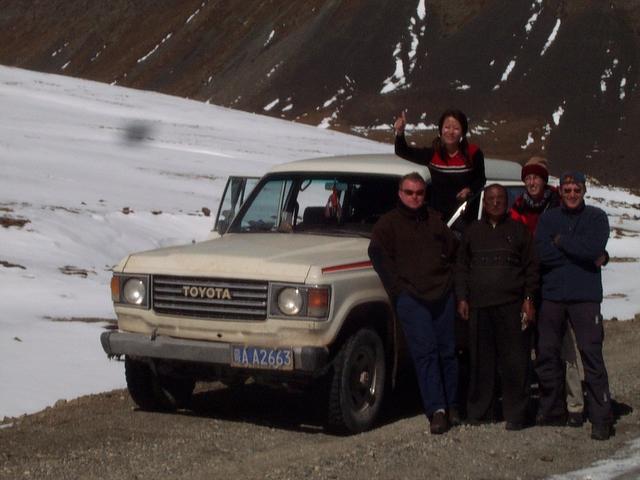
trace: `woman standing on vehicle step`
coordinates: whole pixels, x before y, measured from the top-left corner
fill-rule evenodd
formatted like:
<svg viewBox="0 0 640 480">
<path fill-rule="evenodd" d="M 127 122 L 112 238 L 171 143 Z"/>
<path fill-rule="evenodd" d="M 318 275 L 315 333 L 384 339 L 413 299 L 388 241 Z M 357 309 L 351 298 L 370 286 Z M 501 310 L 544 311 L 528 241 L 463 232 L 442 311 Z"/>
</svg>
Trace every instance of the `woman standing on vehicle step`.
<svg viewBox="0 0 640 480">
<path fill-rule="evenodd" d="M 395 153 L 402 158 L 428 167 L 431 177 L 431 195 L 429 205 L 442 214 L 445 221 L 449 219 L 458 207 L 461 204 L 483 188 L 486 181 L 483 152 L 477 145 L 469 143 L 467 139 L 468 127 L 468 121 L 466 115 L 459 110 L 449 109 L 442 114 L 438 122 L 438 135 L 433 141 L 431 147 L 415 147 L 409 146 L 405 137 L 406 117 L 404 110 L 397 118 L 394 123 L 395 135 Z"/>
</svg>

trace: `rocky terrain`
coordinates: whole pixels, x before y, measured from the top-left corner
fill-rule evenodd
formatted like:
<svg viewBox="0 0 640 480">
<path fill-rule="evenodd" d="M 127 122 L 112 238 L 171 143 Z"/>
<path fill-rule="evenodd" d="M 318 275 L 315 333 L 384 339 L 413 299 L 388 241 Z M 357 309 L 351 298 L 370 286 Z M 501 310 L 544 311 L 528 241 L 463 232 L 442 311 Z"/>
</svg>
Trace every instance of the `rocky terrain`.
<svg viewBox="0 0 640 480">
<path fill-rule="evenodd" d="M 292 2 L 269 0 L 234 2 L 227 0 L 110 0 L 35 0 L 31 2 L 0 0 L 0 63 L 177 95 L 353 133 L 391 142 L 390 125 L 398 111 L 407 108 L 409 121 L 415 126 L 410 138 L 419 143 L 429 143 L 434 134 L 432 127 L 442 110 L 452 105 L 464 109 L 471 119 L 473 141 L 481 145 L 487 155 L 522 161 L 540 150 L 550 156 L 552 173 L 579 167 L 603 182 L 638 188 L 640 172 L 635 166 L 640 149 L 634 137 L 640 122 L 638 71 L 640 64 L 640 0 L 481 0 L 453 2 L 442 0 L 405 0 L 397 3 L 381 0 L 303 0 Z"/>
<path fill-rule="evenodd" d="M 416 392 L 408 386 L 399 390 L 388 401 L 386 417 L 376 429 L 359 435 L 344 437 L 326 434 L 309 397 L 251 385 L 236 389 L 229 389 L 218 384 L 200 384 L 191 409 L 172 414 L 152 413 L 137 410 L 126 392 L 122 390 L 84 397 L 68 402 L 61 401 L 41 413 L 0 421 L 0 479 L 107 479 L 166 478 L 191 480 L 229 477 L 253 479 L 379 479 L 406 478 L 470 479 L 537 479 L 578 469 L 618 454 L 624 455 L 629 442 L 640 435 L 640 413 L 632 406 L 640 404 L 640 379 L 636 370 L 640 361 L 637 346 L 640 341 L 640 322 L 631 320 L 623 322 L 606 321 L 605 353 L 612 390 L 617 402 L 616 435 L 606 442 L 590 441 L 588 423 L 582 428 L 558 427 L 534 427 L 516 432 L 505 432 L 503 423 L 481 426 L 460 426 L 441 436 L 430 435 Z M 637 470 L 615 478 L 638 478 Z"/>
</svg>

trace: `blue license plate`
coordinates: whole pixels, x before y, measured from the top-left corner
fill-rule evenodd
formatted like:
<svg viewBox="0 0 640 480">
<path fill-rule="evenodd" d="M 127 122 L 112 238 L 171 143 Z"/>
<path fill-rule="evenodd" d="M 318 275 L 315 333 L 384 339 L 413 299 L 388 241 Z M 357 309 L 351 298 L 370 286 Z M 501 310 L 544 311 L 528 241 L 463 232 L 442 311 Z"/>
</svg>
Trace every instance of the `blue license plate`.
<svg viewBox="0 0 640 480">
<path fill-rule="evenodd" d="M 231 365 L 237 367 L 259 369 L 284 370 L 293 370 L 293 353 L 291 349 L 287 348 L 271 348 L 250 346 L 232 345 L 231 350 Z"/>
</svg>

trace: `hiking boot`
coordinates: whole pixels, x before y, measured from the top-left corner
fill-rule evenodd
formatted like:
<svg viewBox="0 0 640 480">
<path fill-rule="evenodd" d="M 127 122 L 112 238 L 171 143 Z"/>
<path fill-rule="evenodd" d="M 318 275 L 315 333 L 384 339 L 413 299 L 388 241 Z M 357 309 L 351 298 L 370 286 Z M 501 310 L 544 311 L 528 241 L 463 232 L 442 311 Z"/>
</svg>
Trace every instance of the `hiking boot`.
<svg viewBox="0 0 640 480">
<path fill-rule="evenodd" d="M 434 413 L 430 422 L 430 434 L 442 434 L 446 432 L 448 428 L 448 424 L 447 419 L 443 410 L 439 410 Z"/>
<path fill-rule="evenodd" d="M 461 425 L 462 421 L 460 414 L 457 408 L 455 407 L 451 407 L 448 412 L 448 417 L 449 425 L 455 427 L 453 426 L 457 426 Z"/>
<path fill-rule="evenodd" d="M 603 424 L 592 424 L 591 439 L 602 441 L 607 440 L 613 435 L 611 424 L 605 423 Z"/>
<path fill-rule="evenodd" d="M 579 428 L 583 426 L 584 421 L 583 414 L 582 412 L 569 412 L 567 420 L 567 425 L 571 427 Z"/>
</svg>

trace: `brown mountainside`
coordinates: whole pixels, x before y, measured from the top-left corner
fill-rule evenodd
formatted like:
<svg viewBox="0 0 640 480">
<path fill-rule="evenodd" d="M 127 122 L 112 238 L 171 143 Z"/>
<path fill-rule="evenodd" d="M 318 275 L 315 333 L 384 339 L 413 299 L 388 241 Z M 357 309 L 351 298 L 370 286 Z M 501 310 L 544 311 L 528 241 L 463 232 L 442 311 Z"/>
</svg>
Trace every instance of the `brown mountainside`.
<svg viewBox="0 0 640 480">
<path fill-rule="evenodd" d="M 108 2 L 97 0 L 0 0 L 0 63 L 172 94 L 263 114 L 347 131 L 385 141 L 391 141 L 390 125 L 399 110 L 407 108 L 409 123 L 424 125 L 410 133 L 412 141 L 429 143 L 434 134 L 431 126 L 444 108 L 455 106 L 469 115 L 474 139 L 488 155 L 521 161 L 542 150 L 550 157 L 552 173 L 579 167 L 602 181 L 635 188 L 640 187 L 640 170 L 635 165 L 640 149 L 634 137 L 640 125 L 640 94 L 637 83 L 640 64 L 640 0 L 463 0 L 456 2 L 441 0 L 260 0 L 112 0 Z"/>
</svg>

